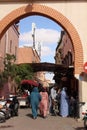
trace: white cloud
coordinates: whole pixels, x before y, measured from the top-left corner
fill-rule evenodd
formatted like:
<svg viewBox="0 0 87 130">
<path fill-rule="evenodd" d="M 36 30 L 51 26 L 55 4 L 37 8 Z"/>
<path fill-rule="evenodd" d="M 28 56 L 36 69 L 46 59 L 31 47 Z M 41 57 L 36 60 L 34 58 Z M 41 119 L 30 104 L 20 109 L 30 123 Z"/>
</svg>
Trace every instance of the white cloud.
<svg viewBox="0 0 87 130">
<path fill-rule="evenodd" d="M 20 45 L 23 46 L 28 45 L 28 46 L 32 45 L 32 36 L 31 31 L 29 32 L 25 32 L 20 34 L 19 41 L 20 42 L 19 47 Z"/>
<path fill-rule="evenodd" d="M 56 81 L 53 80 L 54 74 L 52 73 L 46 73 L 45 75 L 46 79 L 50 80 L 52 84 L 53 83 Z"/>
<path fill-rule="evenodd" d="M 35 34 L 35 40 L 36 42 L 40 41 L 38 42 L 43 42 L 44 45 L 47 44 L 45 45 L 50 44 L 57 43 L 58 40 L 60 36 L 60 32 L 56 31 L 58 30 L 46 29 L 42 28 L 40 29 L 36 29 Z M 21 33 L 19 38 L 20 40 L 20 44 L 22 41 L 23 45 L 28 44 L 29 45 L 30 44 L 31 45 L 33 41 L 32 36 L 32 32 L 31 31 L 27 32 Z"/>
<path fill-rule="evenodd" d="M 42 50 L 41 55 L 42 56 L 53 55 L 54 52 L 52 51 L 50 47 L 46 46 L 43 46 L 41 52 Z"/>
<path fill-rule="evenodd" d="M 39 28 L 41 29 L 36 29 L 35 34 L 35 39 L 36 47 L 38 50 L 37 43 L 40 42 L 41 46 L 41 56 L 42 58 L 48 56 L 46 57 L 51 56 L 49 57 L 54 56 L 55 52 L 54 47 L 55 45 L 55 49 L 56 48 L 58 40 L 59 40 L 60 36 L 60 32 L 59 32 L 56 30 L 51 29 Z M 32 31 L 28 31 L 30 32 L 25 32 L 20 34 L 19 40 L 20 42 L 19 46 L 33 46 L 33 44 Z"/>
<path fill-rule="evenodd" d="M 36 41 L 42 41 L 44 45 L 47 44 L 45 45 L 50 44 L 57 43 L 57 42 L 59 38 L 60 34 L 57 30 L 48 29 L 40 28 L 42 29 L 37 29 L 36 32 Z"/>
</svg>

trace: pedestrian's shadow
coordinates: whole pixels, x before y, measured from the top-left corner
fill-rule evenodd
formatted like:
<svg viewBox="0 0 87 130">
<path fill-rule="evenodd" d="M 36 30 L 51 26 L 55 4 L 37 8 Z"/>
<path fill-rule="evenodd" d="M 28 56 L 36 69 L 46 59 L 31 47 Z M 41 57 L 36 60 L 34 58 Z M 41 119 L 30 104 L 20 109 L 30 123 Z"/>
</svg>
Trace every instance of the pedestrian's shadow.
<svg viewBox="0 0 87 130">
<path fill-rule="evenodd" d="M 30 113 L 26 114 L 27 117 L 33 118 L 32 114 Z M 38 117 L 43 118 L 39 113 L 38 116 Z"/>
<path fill-rule="evenodd" d="M 26 116 L 32 118 L 32 114 L 31 113 L 27 113 L 29 114 L 26 114 Z"/>
<path fill-rule="evenodd" d="M 78 127 L 73 129 L 77 130 L 87 130 L 86 128 L 82 127 Z"/>
<path fill-rule="evenodd" d="M 42 115 L 38 114 L 38 117 L 43 118 Z"/>
</svg>

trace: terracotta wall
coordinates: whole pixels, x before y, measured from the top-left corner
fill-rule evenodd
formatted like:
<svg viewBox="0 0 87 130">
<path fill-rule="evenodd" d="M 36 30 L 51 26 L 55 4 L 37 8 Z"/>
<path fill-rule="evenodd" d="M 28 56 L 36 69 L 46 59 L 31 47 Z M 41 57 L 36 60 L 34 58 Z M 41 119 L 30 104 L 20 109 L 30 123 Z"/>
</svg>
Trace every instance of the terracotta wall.
<svg viewBox="0 0 87 130">
<path fill-rule="evenodd" d="M 12 25 L 7 31 L 4 35 L 0 41 L 0 70 L 3 70 L 4 66 L 3 65 L 3 61 L 6 53 L 12 54 L 16 55 L 16 59 L 18 57 L 18 53 L 19 39 L 19 34 L 16 28 L 14 28 L 16 27 Z M 17 60 L 16 61 L 17 63 Z"/>
</svg>

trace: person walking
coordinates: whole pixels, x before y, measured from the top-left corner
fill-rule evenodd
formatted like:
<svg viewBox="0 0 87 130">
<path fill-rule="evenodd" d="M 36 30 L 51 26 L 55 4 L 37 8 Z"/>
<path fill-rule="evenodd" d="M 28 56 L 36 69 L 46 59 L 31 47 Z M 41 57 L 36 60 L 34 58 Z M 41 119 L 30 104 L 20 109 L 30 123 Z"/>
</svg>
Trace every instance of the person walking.
<svg viewBox="0 0 87 130">
<path fill-rule="evenodd" d="M 61 92 L 60 95 L 60 115 L 63 117 L 67 117 L 69 114 L 69 107 L 68 100 L 68 96 L 66 92 L 67 88 L 65 87 L 64 87 Z"/>
<path fill-rule="evenodd" d="M 44 118 L 46 118 L 48 113 L 48 94 L 46 90 L 47 89 L 43 87 L 40 93 L 40 94 L 42 98 L 42 99 L 39 106 L 41 116 Z"/>
<path fill-rule="evenodd" d="M 58 114 L 60 114 L 60 100 L 61 88 L 59 88 L 57 94 L 57 98 L 56 96 L 58 107 Z"/>
<path fill-rule="evenodd" d="M 58 87 L 57 84 L 53 84 L 55 85 L 51 88 L 50 97 L 50 111 L 51 115 L 55 115 L 54 112 L 54 108 L 55 100 L 57 96 L 57 91 Z"/>
<path fill-rule="evenodd" d="M 38 110 L 39 104 L 41 100 L 41 96 L 39 92 L 37 87 L 34 87 L 30 95 L 30 100 L 32 112 L 33 119 L 36 119 L 38 114 Z"/>
</svg>

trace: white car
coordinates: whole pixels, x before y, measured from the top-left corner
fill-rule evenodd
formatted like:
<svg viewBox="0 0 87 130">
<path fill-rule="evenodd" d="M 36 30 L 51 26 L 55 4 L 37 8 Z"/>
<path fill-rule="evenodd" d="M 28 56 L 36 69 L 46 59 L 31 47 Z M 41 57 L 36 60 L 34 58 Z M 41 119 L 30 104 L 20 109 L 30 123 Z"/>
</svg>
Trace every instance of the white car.
<svg viewBox="0 0 87 130">
<path fill-rule="evenodd" d="M 19 97 L 18 96 L 19 106 L 22 107 L 28 107 L 29 105 L 28 96 L 26 97 L 21 97 L 23 96 Z"/>
</svg>

